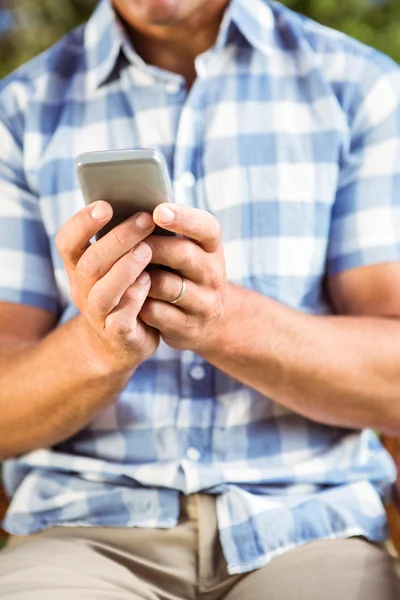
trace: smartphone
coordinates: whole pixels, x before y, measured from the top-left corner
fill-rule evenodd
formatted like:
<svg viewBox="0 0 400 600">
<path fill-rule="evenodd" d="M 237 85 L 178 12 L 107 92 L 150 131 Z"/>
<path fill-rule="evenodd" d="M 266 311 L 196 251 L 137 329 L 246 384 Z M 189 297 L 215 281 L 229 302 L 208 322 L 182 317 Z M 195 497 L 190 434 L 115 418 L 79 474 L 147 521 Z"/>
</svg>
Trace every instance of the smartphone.
<svg viewBox="0 0 400 600">
<path fill-rule="evenodd" d="M 151 214 L 160 203 L 173 202 L 172 186 L 165 161 L 161 153 L 152 149 L 135 149 L 131 150 L 96 151 L 83 153 L 77 156 L 75 162 L 78 178 L 86 206 L 101 199 L 109 202 L 113 209 L 113 216 L 111 220 L 97 235 L 97 239 L 102 237 L 117 225 L 138 212 L 146 212 Z M 160 235 L 175 235 L 162 228 L 157 227 L 153 234 Z"/>
</svg>

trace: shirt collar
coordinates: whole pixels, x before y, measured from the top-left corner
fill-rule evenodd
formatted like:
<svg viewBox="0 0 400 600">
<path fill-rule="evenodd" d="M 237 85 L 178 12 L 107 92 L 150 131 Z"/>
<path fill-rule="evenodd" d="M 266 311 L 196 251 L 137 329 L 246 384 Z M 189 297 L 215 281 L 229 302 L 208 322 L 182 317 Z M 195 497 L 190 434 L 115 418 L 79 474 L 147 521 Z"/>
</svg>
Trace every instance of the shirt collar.
<svg viewBox="0 0 400 600">
<path fill-rule="evenodd" d="M 86 54 L 88 84 L 91 89 L 95 89 L 101 86 L 111 73 L 115 66 L 121 49 L 123 38 L 117 18 L 111 4 L 111 0 L 100 0 L 93 14 L 86 25 L 84 37 L 85 50 Z"/>
<path fill-rule="evenodd" d="M 271 8 L 270 3 L 265 0 L 232 0 L 229 10 L 231 15 L 231 20 L 251 45 L 266 55 L 270 55 L 276 47 L 275 32 L 275 23 L 274 14 Z"/>
<path fill-rule="evenodd" d="M 85 48 L 87 60 L 88 84 L 91 89 L 95 89 L 101 86 L 114 69 L 121 49 L 126 41 L 115 13 L 111 4 L 111 0 L 100 0 L 92 16 L 85 27 Z M 271 54 L 274 47 L 274 17 L 270 5 L 264 0 L 231 0 L 221 27 L 220 35 L 216 46 L 222 47 L 226 42 L 229 28 L 233 22 L 252 46 L 266 54 Z"/>
</svg>

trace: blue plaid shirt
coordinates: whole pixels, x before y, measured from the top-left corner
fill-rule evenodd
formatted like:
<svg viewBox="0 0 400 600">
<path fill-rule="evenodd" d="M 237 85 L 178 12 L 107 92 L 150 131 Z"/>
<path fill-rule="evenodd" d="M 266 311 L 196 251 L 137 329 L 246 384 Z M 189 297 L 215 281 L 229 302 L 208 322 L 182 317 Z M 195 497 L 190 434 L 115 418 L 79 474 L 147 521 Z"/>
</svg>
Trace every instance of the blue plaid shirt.
<svg viewBox="0 0 400 600">
<path fill-rule="evenodd" d="M 129 45 L 108 1 L 102 0 L 87 26 L 74 31 L 56 45 L 2 82 L 0 99 L 0 299 L 58 312 L 61 324 L 77 314 L 70 298 L 66 274 L 53 241 L 59 227 L 84 205 L 74 169 L 74 157 L 83 151 L 153 146 L 165 155 L 178 202 L 210 211 L 221 221 L 229 280 L 313 316 L 332 313 L 323 287 L 325 275 L 400 258 L 400 71 L 390 59 L 350 39 L 291 12 L 279 4 L 262 0 L 231 0 L 215 47 L 196 59 L 197 80 L 188 94 L 182 77 L 146 65 Z M 216 495 L 221 540 L 230 573 L 242 573 L 262 566 L 273 557 L 316 539 L 361 535 L 378 542 L 387 536 L 383 500 L 395 475 L 394 466 L 373 433 L 331 427 L 305 419 L 224 374 L 190 351 L 180 352 L 161 344 L 155 355 L 140 366 L 115 404 L 99 414 L 85 430 L 55 447 L 38 450 L 6 463 L 5 482 L 13 499 L 4 526 L 13 534 L 25 534 L 55 525 L 171 527 L 177 523 L 180 493 L 206 492 Z"/>
</svg>

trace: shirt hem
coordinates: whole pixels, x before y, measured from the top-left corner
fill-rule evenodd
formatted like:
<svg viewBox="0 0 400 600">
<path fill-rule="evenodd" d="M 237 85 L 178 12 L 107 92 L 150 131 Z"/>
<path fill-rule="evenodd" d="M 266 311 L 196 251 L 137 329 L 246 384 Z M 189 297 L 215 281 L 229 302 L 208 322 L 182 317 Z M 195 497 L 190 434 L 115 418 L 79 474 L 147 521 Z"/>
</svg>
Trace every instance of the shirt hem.
<svg viewBox="0 0 400 600">
<path fill-rule="evenodd" d="M 247 573 L 256 570 L 265 566 L 274 559 L 290 551 L 312 542 L 323 540 L 346 539 L 353 537 L 357 537 L 361 536 L 371 540 L 371 536 L 367 534 L 365 530 L 360 528 L 350 528 L 342 532 L 334 533 L 309 540 L 301 541 L 298 543 L 286 545 L 271 551 L 255 560 L 246 562 L 239 565 L 230 563 L 228 562 L 227 568 L 229 575 L 234 575 Z M 381 542 L 385 540 L 379 539 L 374 541 Z"/>
<path fill-rule="evenodd" d="M 177 520 L 168 520 L 160 522 L 158 521 L 155 523 L 154 519 L 140 522 L 127 522 L 116 524 L 92 523 L 85 521 L 42 523 L 35 527 L 20 529 L 19 528 L 7 523 L 7 516 L 2 524 L 2 527 L 7 534 L 15 536 L 29 536 L 54 528 L 64 527 L 67 528 L 93 528 L 100 527 L 106 529 L 138 528 L 143 529 L 147 528 L 150 529 L 158 528 L 163 529 L 169 529 L 176 526 L 178 522 Z"/>
</svg>

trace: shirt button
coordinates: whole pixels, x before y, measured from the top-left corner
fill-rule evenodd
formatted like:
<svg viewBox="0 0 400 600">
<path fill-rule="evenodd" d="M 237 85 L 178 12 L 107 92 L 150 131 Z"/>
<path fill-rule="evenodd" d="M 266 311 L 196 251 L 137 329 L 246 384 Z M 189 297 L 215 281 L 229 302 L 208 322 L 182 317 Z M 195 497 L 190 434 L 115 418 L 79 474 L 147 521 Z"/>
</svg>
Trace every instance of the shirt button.
<svg viewBox="0 0 400 600">
<path fill-rule="evenodd" d="M 142 87 L 146 87 L 154 85 L 156 83 L 154 78 L 150 74 L 145 71 L 141 69 L 136 67 L 132 67 L 132 77 L 135 84 L 140 86 Z"/>
<path fill-rule="evenodd" d="M 179 181 L 180 184 L 187 188 L 191 188 L 195 185 L 196 181 L 194 175 L 190 172 L 184 172 Z"/>
<path fill-rule="evenodd" d="M 205 378 L 206 374 L 205 368 L 204 367 L 200 365 L 195 365 L 197 366 L 193 366 L 190 370 L 190 377 L 195 380 L 199 381 Z"/>
<path fill-rule="evenodd" d="M 195 448 L 193 447 L 189 447 L 187 450 L 186 455 L 188 459 L 196 462 L 200 460 L 201 456 L 200 452 Z"/>
<path fill-rule="evenodd" d="M 176 82 L 169 82 L 165 84 L 165 91 L 169 94 L 177 94 L 180 90 L 180 84 Z"/>
</svg>

